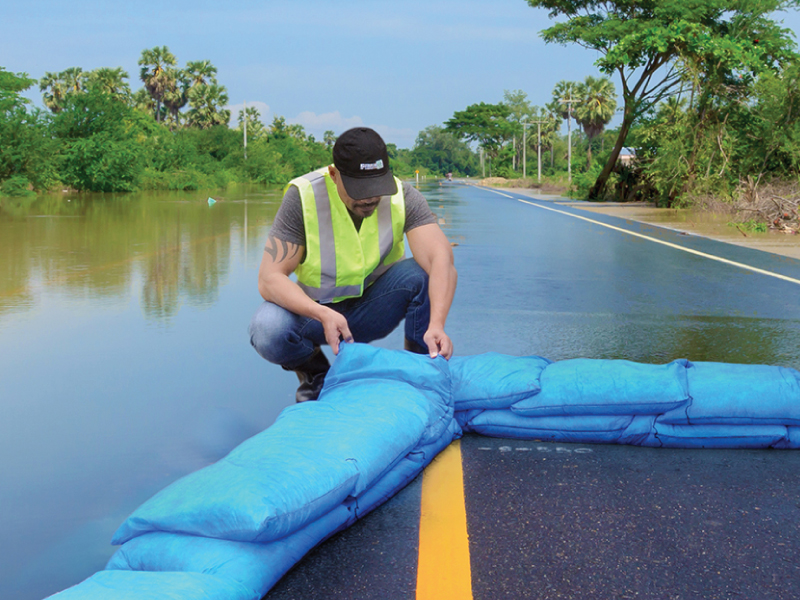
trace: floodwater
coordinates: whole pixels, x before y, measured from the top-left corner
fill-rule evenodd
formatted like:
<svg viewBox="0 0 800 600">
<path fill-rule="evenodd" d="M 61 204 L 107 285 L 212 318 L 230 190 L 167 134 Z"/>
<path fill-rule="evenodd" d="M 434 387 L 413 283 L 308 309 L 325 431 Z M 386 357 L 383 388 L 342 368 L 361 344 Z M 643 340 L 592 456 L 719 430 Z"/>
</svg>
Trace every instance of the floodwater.
<svg viewBox="0 0 800 600">
<path fill-rule="evenodd" d="M 56 195 L 30 200 L 0 199 L 0 537 L 0 599 L 37 600 L 79 582 L 104 566 L 115 549 L 108 544 L 115 529 L 133 509 L 173 480 L 217 460 L 243 440 L 270 425 L 281 410 L 293 402 L 295 376 L 263 361 L 250 347 L 246 328 L 261 300 L 255 285 L 263 245 L 282 196 L 277 188 L 240 187 L 213 194 L 217 202 L 209 207 L 207 192 L 114 195 Z M 576 210 L 563 203 L 558 214 L 477 189 L 453 185 L 420 185 L 453 246 L 460 282 L 447 327 L 459 355 L 493 351 L 514 355 L 536 354 L 554 360 L 583 356 L 660 363 L 677 358 L 800 366 L 800 289 L 797 284 L 760 275 L 588 224 L 565 213 Z M 800 262 L 735 247 L 729 257 L 800 280 Z M 377 345 L 401 348 L 400 329 Z M 727 254 L 729 246 L 705 245 L 704 252 Z"/>
<path fill-rule="evenodd" d="M 266 235 L 281 199 L 280 190 L 242 187 L 226 190 L 211 207 L 204 192 L 115 195 L 58 195 L 30 200 L 0 199 L 0 507 L 0 599 L 37 599 L 73 585 L 103 566 L 114 549 L 109 544 L 110 534 L 135 506 L 176 478 L 218 459 L 243 440 L 268 426 L 292 398 L 296 381 L 258 356 L 249 345 L 248 323 L 261 300 L 256 288 L 256 275 Z"/>
</svg>

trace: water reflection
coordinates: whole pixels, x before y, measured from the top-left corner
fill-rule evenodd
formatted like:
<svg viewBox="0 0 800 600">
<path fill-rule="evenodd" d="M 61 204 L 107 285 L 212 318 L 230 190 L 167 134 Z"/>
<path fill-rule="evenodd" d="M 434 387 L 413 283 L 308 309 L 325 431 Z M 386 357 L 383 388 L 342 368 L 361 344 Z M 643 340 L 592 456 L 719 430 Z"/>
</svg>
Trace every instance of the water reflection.
<svg viewBox="0 0 800 600">
<path fill-rule="evenodd" d="M 242 188 L 228 192 L 229 196 L 210 207 L 204 193 L 174 193 L 115 195 L 50 195 L 35 199 L 1 199 L 0 205 L 0 285 L 0 314 L 33 309 L 42 287 L 57 287 L 70 296 L 126 302 L 131 296 L 141 297 L 144 314 L 156 321 L 165 321 L 174 316 L 182 302 L 200 306 L 213 303 L 228 273 L 233 254 L 244 256 L 249 252 L 256 256 L 279 204 L 281 195 L 279 189 L 261 190 Z"/>
<path fill-rule="evenodd" d="M 112 532 L 134 507 L 174 479 L 219 459 L 241 441 L 268 426 L 293 397 L 296 378 L 259 358 L 248 345 L 248 320 L 261 301 L 255 285 L 263 244 L 281 198 L 280 189 L 233 189 L 210 208 L 205 193 L 55 196 L 23 200 L 0 199 L 0 452 L 0 507 L 0 598 L 38 599 L 74 584 L 103 567 L 113 550 L 109 543 Z"/>
</svg>

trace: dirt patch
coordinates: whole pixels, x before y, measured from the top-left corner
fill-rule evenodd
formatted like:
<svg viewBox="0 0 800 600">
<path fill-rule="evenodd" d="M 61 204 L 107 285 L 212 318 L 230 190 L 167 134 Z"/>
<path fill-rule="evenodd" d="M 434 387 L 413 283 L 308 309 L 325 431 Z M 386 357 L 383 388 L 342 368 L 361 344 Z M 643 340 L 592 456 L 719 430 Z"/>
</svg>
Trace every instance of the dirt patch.
<svg viewBox="0 0 800 600">
<path fill-rule="evenodd" d="M 697 235 L 777 254 L 800 260 L 800 235 L 787 234 L 778 229 L 774 229 L 764 232 L 750 232 L 744 231 L 732 224 L 734 220 L 730 212 L 724 211 L 693 209 L 673 209 L 657 208 L 649 204 L 639 203 L 634 205 L 620 204 L 591 204 L 577 203 L 572 207 L 591 212 L 601 213 L 659 226 L 690 234 Z"/>
<path fill-rule="evenodd" d="M 485 186 L 496 186 L 505 187 L 508 185 L 508 181 L 506 178 L 498 177 L 488 177 L 490 178 L 485 178 L 478 181 L 478 185 Z"/>
<path fill-rule="evenodd" d="M 535 182 L 530 179 L 513 179 L 509 180 L 501 177 L 491 177 L 482 179 L 478 181 L 478 185 L 491 187 L 521 189 L 529 190 L 548 195 L 561 195 L 567 193 L 567 187 L 556 184 L 545 182 L 541 183 Z"/>
</svg>

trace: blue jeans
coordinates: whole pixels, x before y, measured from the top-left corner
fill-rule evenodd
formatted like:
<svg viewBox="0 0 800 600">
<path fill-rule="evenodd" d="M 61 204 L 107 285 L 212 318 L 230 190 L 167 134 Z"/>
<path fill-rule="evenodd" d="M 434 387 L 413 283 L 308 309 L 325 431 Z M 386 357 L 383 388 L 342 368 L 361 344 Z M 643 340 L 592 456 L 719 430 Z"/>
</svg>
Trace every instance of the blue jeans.
<svg viewBox="0 0 800 600">
<path fill-rule="evenodd" d="M 428 275 L 412 257 L 395 263 L 366 290 L 362 296 L 326 305 L 344 315 L 355 341 L 367 343 L 388 336 L 405 317 L 405 337 L 425 348 L 423 336 L 429 326 L 430 310 L 428 294 Z M 253 317 L 250 326 L 251 344 L 262 357 L 287 369 L 294 370 L 308 360 L 316 347 L 326 343 L 322 324 L 314 319 L 297 315 L 273 303 L 264 301 Z"/>
</svg>

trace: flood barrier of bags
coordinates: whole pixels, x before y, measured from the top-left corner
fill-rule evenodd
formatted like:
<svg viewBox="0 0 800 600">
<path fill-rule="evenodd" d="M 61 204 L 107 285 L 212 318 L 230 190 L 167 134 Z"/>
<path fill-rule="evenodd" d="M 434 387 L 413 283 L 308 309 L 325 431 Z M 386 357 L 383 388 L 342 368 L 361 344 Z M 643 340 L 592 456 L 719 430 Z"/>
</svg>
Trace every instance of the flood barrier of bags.
<svg viewBox="0 0 800 600">
<path fill-rule="evenodd" d="M 774 366 L 694 363 L 681 359 L 662 366 L 615 360 L 574 359 L 555 362 L 539 357 L 513 357 L 493 353 L 447 360 L 347 343 L 342 349 L 326 379 L 320 401 L 287 407 L 271 427 L 241 444 L 219 462 L 179 479 L 139 507 L 118 529 L 111 543 L 122 544 L 104 570 L 53 597 L 59 600 L 258 600 L 309 550 L 381 504 L 416 477 L 432 459 L 464 431 L 503 437 L 585 443 L 619 443 L 657 447 L 800 448 L 800 372 Z"/>
</svg>

